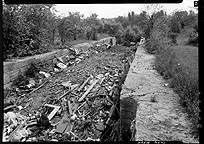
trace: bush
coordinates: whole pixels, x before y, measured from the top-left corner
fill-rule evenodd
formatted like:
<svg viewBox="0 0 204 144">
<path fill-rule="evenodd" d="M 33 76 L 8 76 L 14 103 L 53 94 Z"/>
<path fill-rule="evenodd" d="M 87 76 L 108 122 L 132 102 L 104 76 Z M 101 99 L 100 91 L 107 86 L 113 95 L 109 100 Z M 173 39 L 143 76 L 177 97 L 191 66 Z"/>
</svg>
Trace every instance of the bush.
<svg viewBox="0 0 204 144">
<path fill-rule="evenodd" d="M 164 48 L 165 50 L 165 42 L 167 39 L 169 33 L 169 29 L 170 29 L 167 22 L 168 22 L 166 17 L 162 17 L 158 19 L 154 22 L 153 29 L 151 30 L 149 39 L 147 39 L 145 44 L 145 48 L 147 52 L 152 54 L 156 54 L 163 50 Z"/>
<path fill-rule="evenodd" d="M 153 54 L 161 53 L 159 52 L 162 51 L 164 48 L 164 44 L 157 38 L 153 36 L 151 36 L 149 40 L 148 38 L 145 43 L 145 49 L 148 53 Z"/>
<path fill-rule="evenodd" d="M 192 32 L 194 33 L 191 33 L 188 39 L 187 45 L 199 46 L 198 45 L 198 34 L 196 32 Z"/>
<path fill-rule="evenodd" d="M 139 29 L 137 34 L 135 29 L 134 31 L 129 25 L 124 31 L 122 35 L 121 34 L 122 39 L 123 40 L 121 40 L 123 45 L 126 46 L 130 47 L 128 46 L 130 46 L 130 42 L 135 42 L 135 43 L 139 42 L 142 34 L 141 33 L 140 31 L 139 33 Z"/>
<path fill-rule="evenodd" d="M 192 123 L 192 132 L 196 135 L 194 136 L 198 136 L 199 132 L 199 128 L 202 126 L 199 123 L 199 101 L 199 94 L 198 81 L 198 77 L 197 75 L 193 75 L 190 70 L 185 67 L 181 65 L 178 65 L 178 61 L 176 57 L 174 52 L 169 48 L 166 49 L 156 56 L 155 63 L 156 70 L 166 79 L 168 79 L 170 83 L 169 84 L 173 89 L 179 95 L 180 99 L 180 103 L 184 108 L 188 114 L 190 119 Z"/>
<path fill-rule="evenodd" d="M 54 23 L 56 20 L 50 9 L 53 5 L 45 4 L 38 4 L 24 5 L 22 4 L 18 5 L 14 4 L 10 4 L 8 5 L 3 2 L 3 9 L 2 13 L 3 25 L 2 37 L 3 47 L 3 60 L 5 60 L 12 57 L 21 57 L 28 56 L 40 53 L 43 51 L 39 49 L 41 48 L 43 42 L 50 43 L 51 41 L 51 37 L 53 37 L 55 33 L 51 33 L 53 28 L 54 28 Z M 55 39 L 53 38 L 52 38 L 53 41 Z M 46 51 L 42 50 L 44 51 L 43 52 L 48 52 Z"/>
<path fill-rule="evenodd" d="M 118 30 L 115 36 L 116 40 L 116 44 L 121 44 L 122 42 L 122 38 L 123 30 Z"/>
<path fill-rule="evenodd" d="M 169 38 L 170 38 L 172 43 L 175 44 L 177 44 L 177 38 L 178 34 L 176 33 L 169 33 Z"/>
</svg>

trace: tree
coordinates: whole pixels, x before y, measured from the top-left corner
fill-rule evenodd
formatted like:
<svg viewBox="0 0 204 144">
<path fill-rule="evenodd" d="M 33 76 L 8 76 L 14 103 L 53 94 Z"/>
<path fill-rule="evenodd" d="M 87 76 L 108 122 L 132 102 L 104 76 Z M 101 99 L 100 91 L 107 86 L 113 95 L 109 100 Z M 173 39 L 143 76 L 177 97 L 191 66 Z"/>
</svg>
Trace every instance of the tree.
<svg viewBox="0 0 204 144">
<path fill-rule="evenodd" d="M 51 13 L 51 8 L 55 5 L 49 4 L 50 5 L 46 4 L 45 5 L 41 4 L 36 5 L 32 4 L 28 5 L 24 5 L 22 4 L 18 5 L 12 4 L 14 5 L 7 5 L 3 2 L 3 11 L 2 15 L 3 19 L 3 41 L 4 55 L 4 59 L 6 59 L 10 53 L 14 56 L 22 56 L 31 55 L 34 53 L 38 53 L 41 47 L 40 47 L 46 40 L 49 36 L 49 30 L 52 25 L 49 21 L 53 15 L 52 11 Z"/>
<path fill-rule="evenodd" d="M 108 22 L 104 24 L 104 32 L 110 35 L 111 36 L 115 36 L 118 31 L 119 30 L 124 28 L 122 26 L 121 23 L 117 22 L 119 23 L 113 22 L 115 23 L 110 23 Z"/>
<path fill-rule="evenodd" d="M 65 17 L 62 18 L 59 23 L 58 28 L 59 33 L 61 38 L 62 45 L 64 45 L 67 39 L 71 39 L 71 37 L 73 37 L 75 41 L 76 40 L 78 35 L 81 35 L 83 33 L 82 26 L 83 25 L 82 22 L 83 14 L 82 16 L 79 12 L 75 12 L 73 13 L 69 12 L 69 15 Z"/>
<path fill-rule="evenodd" d="M 197 15 L 194 11 L 190 10 L 188 16 L 187 16 L 185 24 L 188 26 L 193 26 L 197 20 L 198 18 L 198 13 Z"/>
<path fill-rule="evenodd" d="M 162 7 L 160 5 L 156 4 L 152 4 L 145 6 L 143 12 L 142 10 L 142 14 L 141 12 L 138 18 L 137 16 L 137 20 L 139 18 L 140 20 L 144 20 L 140 23 L 140 25 L 142 28 L 143 32 L 144 31 L 146 38 L 149 38 L 151 34 L 151 32 L 153 28 L 154 23 L 157 19 L 165 14 L 163 10 L 161 10 Z M 144 26 L 141 26 L 142 24 Z"/>
<path fill-rule="evenodd" d="M 96 40 L 97 38 L 97 33 L 100 26 L 100 22 L 98 18 L 97 17 L 98 15 L 94 13 L 95 14 L 93 14 L 90 16 L 86 18 L 84 22 L 85 22 L 85 27 L 88 27 L 85 29 L 89 30 L 86 32 L 88 32 L 88 36 L 90 36 L 91 35 L 93 40 Z"/>
<path fill-rule="evenodd" d="M 123 28 L 125 28 L 130 25 L 130 22 L 127 17 L 119 16 L 115 19 L 115 22 L 120 22 L 122 24 Z"/>
<path fill-rule="evenodd" d="M 170 30 L 169 36 L 172 40 L 172 43 L 176 44 L 177 42 L 177 37 L 179 32 L 180 34 L 180 25 L 179 20 L 177 16 L 178 15 L 173 14 L 170 18 L 170 24 L 169 22 Z"/>
<path fill-rule="evenodd" d="M 132 28 L 135 21 L 135 15 L 133 11 L 130 13 L 129 11 L 128 15 L 128 19 L 131 25 Z"/>
<path fill-rule="evenodd" d="M 161 17 L 154 22 L 153 28 L 151 32 L 150 37 L 151 38 L 147 39 L 145 47 L 146 51 L 150 53 L 154 53 L 153 54 L 161 52 L 165 47 L 165 41 L 167 40 L 169 33 L 169 28 L 170 30 L 168 23 L 168 18 L 167 16 L 163 16 Z"/>
<path fill-rule="evenodd" d="M 131 26 L 129 26 L 126 28 L 125 29 L 121 36 L 122 37 L 121 42 L 122 40 L 123 45 L 128 46 L 130 46 L 130 42 L 135 42 L 135 43 L 139 42 L 139 41 L 141 37 L 141 33 L 139 31 L 135 30 L 134 31 L 132 27 L 131 29 Z M 137 28 L 134 28 L 135 29 Z M 137 32 L 139 33 L 136 33 Z"/>
<path fill-rule="evenodd" d="M 73 36 L 75 41 L 77 37 L 77 35 L 79 35 L 82 31 L 81 19 L 83 18 L 83 14 L 82 16 L 79 12 L 75 12 L 73 13 L 69 12 L 69 16 L 67 18 L 67 26 L 69 33 L 71 33 Z"/>
<path fill-rule="evenodd" d="M 140 27 L 139 28 L 143 31 L 145 31 L 147 28 L 148 17 L 147 16 L 147 12 L 143 11 L 140 13 L 141 14 L 135 16 L 136 25 Z"/>
<path fill-rule="evenodd" d="M 23 13 L 27 21 L 27 22 L 31 22 L 33 24 L 31 28 L 32 39 L 37 42 L 40 43 L 44 40 L 49 42 L 50 36 L 50 28 L 53 26 L 51 22 L 53 22 L 54 17 L 52 11 L 51 13 L 51 8 L 55 5 L 51 4 L 33 4 L 29 5 L 22 5 Z"/>
<path fill-rule="evenodd" d="M 121 44 L 122 42 L 122 35 L 124 31 L 123 27 L 122 29 L 120 29 L 116 32 L 115 36 L 116 40 L 116 44 Z"/>
<path fill-rule="evenodd" d="M 68 35 L 67 32 L 66 24 L 67 18 L 65 17 L 61 19 L 60 20 L 58 27 L 58 30 L 61 40 L 62 45 L 64 45 L 66 40 L 66 36 Z"/>
<path fill-rule="evenodd" d="M 187 21 L 188 13 L 187 11 L 177 11 L 173 14 L 176 16 L 179 23 L 181 27 L 181 29 L 184 29 L 184 25 L 185 27 L 187 25 Z"/>
</svg>

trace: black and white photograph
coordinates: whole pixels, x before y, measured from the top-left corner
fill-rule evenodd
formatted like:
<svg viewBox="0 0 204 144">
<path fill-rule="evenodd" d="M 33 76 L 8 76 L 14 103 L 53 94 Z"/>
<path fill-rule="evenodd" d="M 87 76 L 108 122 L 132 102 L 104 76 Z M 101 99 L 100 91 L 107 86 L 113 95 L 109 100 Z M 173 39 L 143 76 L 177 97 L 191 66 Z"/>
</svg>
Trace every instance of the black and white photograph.
<svg viewBox="0 0 204 144">
<path fill-rule="evenodd" d="M 199 143 L 201 126 L 200 118 L 200 104 L 198 48 L 200 46 L 198 41 L 199 21 L 200 1 L 184 0 L 180 3 L 113 3 L 65 4 L 9 4 L 2 0 L 2 35 L 3 79 L 2 142 L 129 142 L 158 143 L 162 144 L 166 142 Z"/>
</svg>

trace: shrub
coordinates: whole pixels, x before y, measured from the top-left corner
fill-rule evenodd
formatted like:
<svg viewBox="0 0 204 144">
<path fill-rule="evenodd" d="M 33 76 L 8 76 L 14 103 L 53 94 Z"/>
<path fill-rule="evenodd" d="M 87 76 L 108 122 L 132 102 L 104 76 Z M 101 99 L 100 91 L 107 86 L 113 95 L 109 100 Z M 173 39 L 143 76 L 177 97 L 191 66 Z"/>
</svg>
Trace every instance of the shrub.
<svg viewBox="0 0 204 144">
<path fill-rule="evenodd" d="M 187 45 L 199 46 L 198 45 L 198 34 L 196 32 L 192 32 L 194 33 L 191 33 L 188 39 Z"/>
<path fill-rule="evenodd" d="M 169 38 L 170 38 L 172 43 L 175 44 L 177 44 L 177 38 L 178 34 L 176 33 L 172 33 L 174 32 L 170 33 L 169 34 Z"/>
<path fill-rule="evenodd" d="M 145 48 L 147 52 L 152 54 L 156 54 L 163 50 L 164 48 L 165 50 L 165 42 L 167 38 L 169 31 L 170 28 L 169 27 L 167 22 L 167 18 L 166 17 L 162 17 L 158 19 L 154 22 L 153 29 L 151 30 L 149 39 L 147 39 L 145 44 Z"/>
<path fill-rule="evenodd" d="M 195 22 L 194 26 L 193 27 L 193 28 L 198 34 L 199 29 L 198 26 L 198 22 Z"/>
<path fill-rule="evenodd" d="M 193 74 L 190 70 L 185 67 L 181 65 L 178 65 L 178 61 L 176 57 L 174 52 L 170 48 L 164 49 L 161 53 L 156 56 L 155 63 L 156 70 L 166 79 L 170 79 L 170 83 L 169 83 L 173 88 L 174 91 L 179 94 L 180 99 L 180 103 L 184 108 L 188 115 L 192 123 L 192 133 L 194 133 L 196 137 L 197 136 L 198 136 L 199 129 L 201 126 L 199 123 L 199 101 L 199 95 L 198 80 L 198 76 Z"/>
<path fill-rule="evenodd" d="M 2 35 L 3 49 L 3 60 L 5 60 L 12 57 L 21 57 L 26 56 L 33 55 L 40 52 L 41 53 L 39 50 L 42 45 L 42 41 L 49 43 L 52 41 L 50 40 L 48 41 L 46 40 L 55 35 L 51 33 L 51 32 L 54 27 L 54 22 L 56 22 L 56 20 L 50 10 L 50 8 L 54 5 L 38 4 L 25 5 L 21 4 L 20 5 L 12 4 L 5 4 L 3 1 L 3 9 L 2 13 L 3 27 Z"/>
<path fill-rule="evenodd" d="M 140 30 L 135 31 L 137 30 L 134 29 L 134 31 L 129 25 L 124 31 L 122 35 L 121 34 L 122 40 L 122 42 L 124 46 L 130 46 L 130 42 L 135 42 L 135 43 L 139 42 L 140 39 L 142 34 L 140 34 L 142 33 L 138 31 Z M 136 34 L 137 31 L 139 32 L 137 33 Z"/>
<path fill-rule="evenodd" d="M 115 36 L 116 40 L 116 44 L 121 44 L 122 42 L 122 38 L 123 30 L 118 30 Z"/>
<path fill-rule="evenodd" d="M 161 53 L 159 52 L 162 51 L 164 48 L 164 43 L 159 39 L 152 35 L 149 40 L 148 38 L 145 43 L 145 49 L 148 53 L 153 54 Z"/>
</svg>

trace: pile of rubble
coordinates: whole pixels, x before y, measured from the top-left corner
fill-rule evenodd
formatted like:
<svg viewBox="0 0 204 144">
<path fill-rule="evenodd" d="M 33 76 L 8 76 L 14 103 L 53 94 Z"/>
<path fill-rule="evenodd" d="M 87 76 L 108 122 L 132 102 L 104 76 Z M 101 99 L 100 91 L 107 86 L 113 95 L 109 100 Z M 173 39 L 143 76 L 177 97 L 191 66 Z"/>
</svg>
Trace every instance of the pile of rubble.
<svg viewBox="0 0 204 144">
<path fill-rule="evenodd" d="M 120 104 L 119 100 L 122 81 L 124 81 L 124 75 L 126 75 L 128 70 L 126 66 L 128 62 L 124 55 L 121 60 L 124 63 L 119 66 L 104 64 L 105 62 L 98 66 L 99 71 L 93 70 L 90 66 L 89 70 L 89 74 L 76 75 L 83 77 L 83 81 L 77 83 L 77 81 L 72 81 L 74 74 L 70 72 L 82 65 L 80 63 L 94 56 L 100 58 L 99 53 L 106 51 L 109 46 L 107 45 L 97 45 L 84 52 L 80 52 L 76 49 L 71 49 L 69 54 L 62 57 L 55 57 L 51 70 L 46 72 L 41 70 L 35 71 L 34 76 L 41 75 L 41 76 L 38 80 L 34 77 L 29 79 L 24 85 L 16 87 L 15 91 L 18 95 L 16 100 L 12 103 L 4 103 L 4 120 L 3 141 L 19 141 L 23 142 L 40 141 L 119 141 L 119 129 L 120 119 L 119 114 Z M 64 78 L 65 76 L 69 78 L 61 82 L 56 84 L 56 77 Z M 110 55 L 111 58 L 116 55 L 121 58 L 121 54 L 115 54 L 106 52 L 100 55 Z M 42 91 L 43 87 L 46 92 L 53 90 L 52 95 L 47 95 Z M 36 102 L 38 106 L 35 110 L 31 106 Z M 41 102 L 37 102 L 39 94 L 43 99 Z M 46 88 L 48 84 L 53 86 L 50 89 Z M 86 70 L 81 67 L 81 71 Z M 57 85 L 60 89 L 55 88 Z"/>
</svg>

